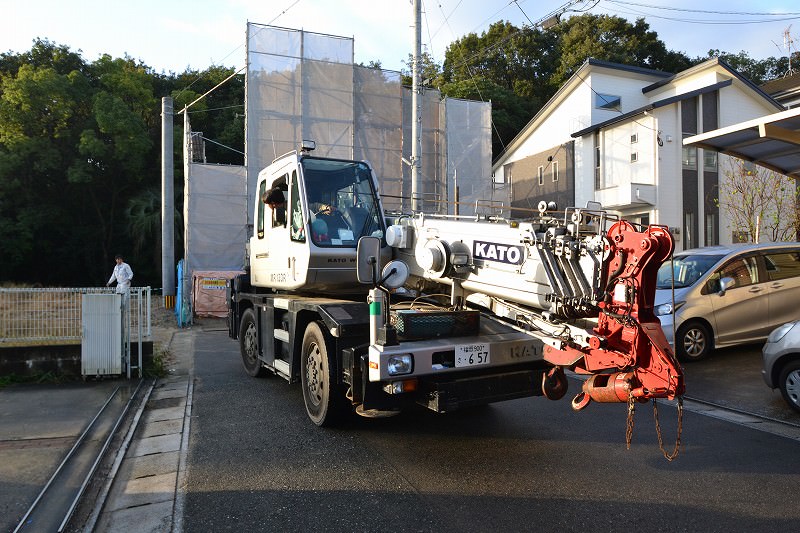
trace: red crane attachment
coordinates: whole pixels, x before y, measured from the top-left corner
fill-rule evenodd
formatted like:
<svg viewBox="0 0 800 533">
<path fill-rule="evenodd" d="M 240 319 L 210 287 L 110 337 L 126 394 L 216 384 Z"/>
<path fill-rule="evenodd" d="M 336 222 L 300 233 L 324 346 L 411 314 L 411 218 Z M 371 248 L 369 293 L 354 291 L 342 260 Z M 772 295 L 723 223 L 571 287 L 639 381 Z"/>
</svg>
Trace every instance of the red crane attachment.
<svg viewBox="0 0 800 533">
<path fill-rule="evenodd" d="M 572 409 L 579 410 L 587 406 L 591 400 L 599 402 L 618 402 L 645 401 L 656 398 L 675 399 L 685 392 L 683 373 L 654 313 L 655 286 L 659 267 L 673 253 L 674 240 L 666 227 L 651 225 L 641 232 L 627 221 L 619 221 L 610 227 L 605 240 L 601 284 L 605 288 L 598 303 L 600 310 L 597 324 L 588 340 L 588 346 L 571 343 L 566 341 L 557 346 L 545 345 L 544 358 L 552 364 L 591 376 L 584 383 L 581 391 L 572 401 Z"/>
</svg>

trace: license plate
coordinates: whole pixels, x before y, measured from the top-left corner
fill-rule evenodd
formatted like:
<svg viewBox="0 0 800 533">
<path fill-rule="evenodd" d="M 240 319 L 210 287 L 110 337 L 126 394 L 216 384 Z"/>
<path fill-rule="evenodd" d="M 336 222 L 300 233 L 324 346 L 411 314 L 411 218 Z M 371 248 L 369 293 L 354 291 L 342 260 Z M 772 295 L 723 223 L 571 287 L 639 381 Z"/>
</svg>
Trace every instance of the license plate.
<svg viewBox="0 0 800 533">
<path fill-rule="evenodd" d="M 490 344 L 470 344 L 468 345 L 457 345 L 455 348 L 455 367 L 464 367 L 488 364 L 490 361 Z"/>
</svg>

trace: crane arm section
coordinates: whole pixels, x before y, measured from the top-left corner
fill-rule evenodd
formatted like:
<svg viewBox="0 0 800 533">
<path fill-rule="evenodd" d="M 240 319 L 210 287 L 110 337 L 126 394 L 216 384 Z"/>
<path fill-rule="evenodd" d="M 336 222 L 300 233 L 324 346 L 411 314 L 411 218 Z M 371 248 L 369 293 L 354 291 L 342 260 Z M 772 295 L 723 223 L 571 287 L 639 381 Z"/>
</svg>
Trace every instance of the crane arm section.
<svg viewBox="0 0 800 533">
<path fill-rule="evenodd" d="M 639 232 L 627 221 L 619 221 L 609 228 L 604 240 L 604 251 L 601 269 L 603 290 L 597 303 L 599 309 L 598 322 L 585 343 L 579 345 L 566 340 L 555 340 L 546 344 L 544 351 L 545 359 L 552 364 L 591 376 L 583 385 L 583 390 L 573 399 L 573 409 L 582 409 L 592 400 L 602 402 L 626 402 L 631 398 L 642 401 L 654 398 L 674 399 L 684 393 L 684 381 L 681 369 L 654 313 L 654 297 L 657 272 L 662 262 L 671 255 L 674 246 L 673 239 L 665 227 L 651 226 Z"/>
</svg>

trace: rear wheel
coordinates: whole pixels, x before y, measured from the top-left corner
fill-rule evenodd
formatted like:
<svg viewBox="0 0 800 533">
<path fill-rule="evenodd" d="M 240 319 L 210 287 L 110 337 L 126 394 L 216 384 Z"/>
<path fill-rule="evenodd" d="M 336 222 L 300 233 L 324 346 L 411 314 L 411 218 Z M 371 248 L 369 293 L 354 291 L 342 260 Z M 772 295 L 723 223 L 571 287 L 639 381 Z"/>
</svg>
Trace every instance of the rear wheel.
<svg viewBox="0 0 800 533">
<path fill-rule="evenodd" d="M 690 322 L 681 326 L 677 332 L 676 341 L 676 350 L 679 360 L 686 362 L 691 362 L 701 360 L 708 356 L 713 346 L 713 342 L 709 328 L 700 322 Z"/>
<path fill-rule="evenodd" d="M 787 404 L 796 411 L 800 412 L 800 360 L 794 360 L 786 364 L 781 371 L 778 384 L 782 395 Z"/>
<path fill-rule="evenodd" d="M 340 421 L 347 409 L 346 399 L 341 387 L 336 382 L 335 371 L 336 367 L 330 343 L 323 329 L 318 322 L 311 322 L 307 327 L 303 338 L 301 356 L 301 378 L 305 405 L 308 416 L 317 426 L 331 426 Z"/>
<path fill-rule="evenodd" d="M 248 309 L 243 312 L 239 330 L 239 338 L 240 350 L 244 367 L 248 375 L 255 377 L 261 377 L 266 374 L 266 370 L 259 358 L 258 341 L 258 334 L 256 325 L 255 314 L 252 309 Z"/>
</svg>

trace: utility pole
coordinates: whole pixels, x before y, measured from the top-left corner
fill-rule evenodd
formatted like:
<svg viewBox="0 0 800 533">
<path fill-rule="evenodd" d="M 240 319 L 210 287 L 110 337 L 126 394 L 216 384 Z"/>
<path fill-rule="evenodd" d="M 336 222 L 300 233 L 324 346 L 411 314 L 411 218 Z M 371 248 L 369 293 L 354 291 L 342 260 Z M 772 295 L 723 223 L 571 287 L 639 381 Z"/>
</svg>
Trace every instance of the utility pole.
<svg viewBox="0 0 800 533">
<path fill-rule="evenodd" d="M 421 160 L 422 106 L 420 75 L 421 49 L 421 0 L 413 0 L 413 5 L 415 17 L 414 32 L 414 50 L 412 62 L 412 107 L 413 111 L 412 132 L 411 176 L 412 182 L 412 211 L 416 212 L 422 209 L 420 196 L 421 192 L 420 175 Z"/>
<path fill-rule="evenodd" d="M 164 304 L 167 309 L 174 309 L 176 288 L 175 277 L 174 230 L 174 177 L 173 144 L 173 123 L 174 117 L 173 98 L 163 96 L 162 101 L 162 191 L 161 235 L 162 245 L 162 294 L 164 298 Z"/>
</svg>

